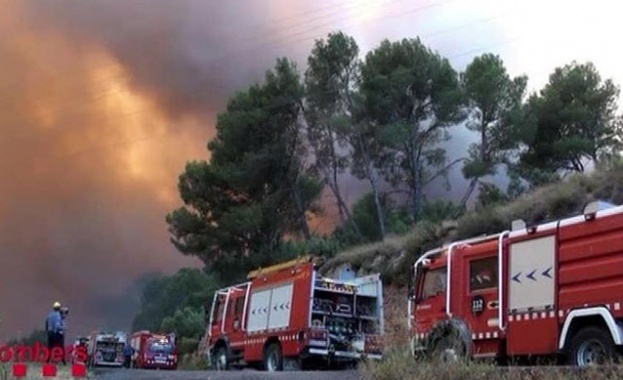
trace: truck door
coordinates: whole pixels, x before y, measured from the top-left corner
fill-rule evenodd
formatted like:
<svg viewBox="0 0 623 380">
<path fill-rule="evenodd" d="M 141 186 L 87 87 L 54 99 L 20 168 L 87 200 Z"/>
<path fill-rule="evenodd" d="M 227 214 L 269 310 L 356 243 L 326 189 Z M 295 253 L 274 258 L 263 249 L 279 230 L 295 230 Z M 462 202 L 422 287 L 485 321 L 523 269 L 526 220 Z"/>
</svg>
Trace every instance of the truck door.
<svg viewBox="0 0 623 380">
<path fill-rule="evenodd" d="M 416 296 L 415 317 L 415 323 L 416 333 L 427 333 L 433 326 L 437 322 L 446 319 L 445 314 L 446 310 L 445 306 L 447 286 L 447 266 L 423 269 L 422 276 L 418 280 Z"/>
<path fill-rule="evenodd" d="M 226 293 L 222 293 L 217 295 L 215 301 L 213 318 L 211 322 L 210 331 L 212 337 L 217 337 L 223 335 L 222 328 L 222 323 L 224 315 L 224 309 L 227 297 Z"/>
<path fill-rule="evenodd" d="M 245 297 L 245 292 L 240 290 L 234 289 L 236 290 L 232 290 L 230 299 L 228 305 L 227 315 L 226 319 L 225 330 L 231 342 L 236 342 L 244 340 L 244 329 L 242 325 L 242 319 Z"/>
<path fill-rule="evenodd" d="M 499 305 L 498 296 L 498 259 L 496 250 L 466 258 L 463 268 L 467 272 L 465 277 L 469 282 L 464 293 L 463 311 L 462 313 L 472 333 L 473 349 L 474 356 L 495 356 L 499 351 L 498 309 Z"/>
</svg>

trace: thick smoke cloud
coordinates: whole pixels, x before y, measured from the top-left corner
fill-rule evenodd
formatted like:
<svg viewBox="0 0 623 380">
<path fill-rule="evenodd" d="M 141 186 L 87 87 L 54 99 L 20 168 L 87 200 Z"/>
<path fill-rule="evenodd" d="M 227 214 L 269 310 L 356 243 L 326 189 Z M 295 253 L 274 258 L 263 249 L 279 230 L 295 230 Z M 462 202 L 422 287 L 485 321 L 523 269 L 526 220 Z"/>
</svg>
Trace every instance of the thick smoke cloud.
<svg viewBox="0 0 623 380">
<path fill-rule="evenodd" d="M 251 1 L 226 3 L 209 1 L 157 2 L 149 1 L 21 1 L 1 0 L 0 34 L 11 37 L 0 40 L 0 128 L 0 244 L 2 251 L 0 270 L 0 300 L 5 306 L 0 314 L 0 338 L 6 338 L 42 325 L 43 318 L 53 301 L 59 300 L 70 306 L 72 335 L 87 332 L 94 328 L 127 328 L 137 307 L 139 284 L 133 280 L 152 271 L 174 272 L 181 266 L 198 265 L 198 261 L 183 257 L 170 246 L 163 215 L 180 204 L 175 181 L 188 159 L 207 158 L 206 142 L 213 134 L 213 120 L 231 92 L 255 80 L 274 63 L 275 51 L 257 49 L 251 59 L 242 53 L 239 31 L 252 24 L 261 34 L 245 40 L 246 46 L 258 40 L 265 29 L 272 37 L 283 37 L 284 29 L 265 23 L 276 15 L 275 10 Z"/>
<path fill-rule="evenodd" d="M 326 1 L 291 2 L 286 0 L 263 2 L 253 0 L 219 1 L 192 0 L 174 1 L 130 0 L 126 1 L 0 0 L 0 34 L 11 37 L 0 40 L 0 248 L 0 300 L 5 307 L 0 312 L 0 339 L 40 326 L 51 303 L 57 299 L 70 305 L 72 334 L 84 333 L 96 327 L 127 329 L 136 310 L 141 282 L 135 279 L 152 272 L 172 273 L 181 266 L 198 265 L 198 261 L 180 256 L 169 243 L 163 215 L 180 204 L 175 183 L 187 160 L 207 157 L 206 141 L 213 136 L 213 121 L 232 92 L 259 79 L 280 54 L 290 56 L 303 66 L 313 39 L 305 37 L 341 28 L 347 19 L 380 9 L 360 2 Z M 346 178 L 343 188 L 351 201 L 368 187 Z"/>
</svg>

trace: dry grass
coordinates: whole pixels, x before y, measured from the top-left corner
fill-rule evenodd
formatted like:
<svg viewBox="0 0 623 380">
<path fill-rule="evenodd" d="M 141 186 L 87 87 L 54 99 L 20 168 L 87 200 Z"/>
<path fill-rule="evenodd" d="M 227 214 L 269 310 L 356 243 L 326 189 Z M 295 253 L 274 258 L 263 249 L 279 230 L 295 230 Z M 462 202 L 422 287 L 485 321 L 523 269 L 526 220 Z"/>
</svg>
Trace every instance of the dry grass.
<svg viewBox="0 0 623 380">
<path fill-rule="evenodd" d="M 381 362 L 372 361 L 364 363 L 359 367 L 362 380 L 495 380 L 499 379 L 518 380 L 595 380 L 620 379 L 623 368 L 614 366 L 579 371 L 581 370 L 565 367 L 501 367 L 485 362 L 464 362 L 454 365 L 443 365 L 423 360 L 417 360 L 411 355 L 409 347 L 409 334 L 406 321 L 406 289 L 390 286 L 385 288 L 384 294 L 385 300 L 385 330 L 384 343 L 385 347 L 384 358 Z"/>
<path fill-rule="evenodd" d="M 208 360 L 200 355 L 196 352 L 195 353 L 187 354 L 181 356 L 178 366 L 179 370 L 205 370 L 210 368 L 210 364 Z"/>
<path fill-rule="evenodd" d="M 361 368 L 362 378 L 366 380 L 495 380 L 499 379 L 518 380 L 608 380 L 621 378 L 621 367 L 610 367 L 594 368 L 583 370 L 561 367 L 498 367 L 490 364 L 473 362 L 443 366 L 421 361 L 415 361 L 407 352 L 402 353 L 396 353 L 388 357 L 382 363 L 367 363 Z"/>
<path fill-rule="evenodd" d="M 407 297 L 407 292 L 405 288 L 400 288 L 389 286 L 384 288 L 384 320 L 385 324 L 384 329 L 383 344 L 385 348 L 385 355 L 392 355 L 394 352 L 399 353 L 409 349 L 409 334 L 407 322 L 407 307 L 406 303 Z"/>
<path fill-rule="evenodd" d="M 579 174 L 569 177 L 563 182 L 539 188 L 508 204 L 476 212 L 471 212 L 458 219 L 456 229 L 448 229 L 428 223 L 421 223 L 415 227 L 413 232 L 405 236 L 390 236 L 383 242 L 358 246 L 342 252 L 326 262 L 320 270 L 325 273 L 331 273 L 347 263 L 360 274 L 375 272 L 383 273 L 385 284 L 407 285 L 408 269 L 420 254 L 431 248 L 437 247 L 448 241 L 468 238 L 485 234 L 497 233 L 510 228 L 512 221 L 520 218 L 529 223 L 567 217 L 580 212 L 586 203 L 599 199 L 609 201 L 615 204 L 623 204 L 623 166 L 617 166 L 612 169 L 595 172 L 589 175 Z"/>
</svg>

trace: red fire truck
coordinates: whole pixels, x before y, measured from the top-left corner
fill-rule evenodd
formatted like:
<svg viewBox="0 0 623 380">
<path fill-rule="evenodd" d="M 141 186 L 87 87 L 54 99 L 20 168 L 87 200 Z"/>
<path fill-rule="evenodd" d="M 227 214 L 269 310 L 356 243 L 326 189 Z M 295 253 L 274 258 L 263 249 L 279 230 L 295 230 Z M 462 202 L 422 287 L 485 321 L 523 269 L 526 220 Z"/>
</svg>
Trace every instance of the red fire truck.
<svg viewBox="0 0 623 380">
<path fill-rule="evenodd" d="M 223 370 L 233 365 L 245 365 L 272 371 L 280 371 L 286 368 L 298 369 L 315 365 L 354 363 L 361 358 L 380 359 L 382 342 L 380 340 L 383 332 L 382 283 L 378 274 L 344 280 L 333 280 L 319 276 L 311 258 L 307 257 L 250 272 L 247 282 L 219 290 L 215 293 L 210 312 L 207 342 L 208 355 L 216 369 Z"/>
<path fill-rule="evenodd" d="M 134 350 L 134 354 L 132 358 L 134 368 L 155 369 L 169 369 L 173 370 L 177 369 L 178 361 L 178 357 L 175 342 L 175 336 L 172 334 L 167 335 L 161 334 L 155 334 L 147 330 L 143 330 L 132 334 L 130 342 L 131 346 Z"/>
<path fill-rule="evenodd" d="M 613 357 L 623 343 L 623 207 L 594 202 L 586 206 L 582 215 L 539 225 L 528 225 L 522 220 L 514 221 L 511 230 L 492 235 L 452 243 L 448 246 L 430 251 L 421 256 L 414 265 L 413 280 L 409 296 L 409 327 L 413 334 L 412 349 L 414 353 L 424 353 L 446 361 L 458 358 L 549 358 L 563 359 L 571 365 L 584 366 L 602 362 Z"/>
</svg>

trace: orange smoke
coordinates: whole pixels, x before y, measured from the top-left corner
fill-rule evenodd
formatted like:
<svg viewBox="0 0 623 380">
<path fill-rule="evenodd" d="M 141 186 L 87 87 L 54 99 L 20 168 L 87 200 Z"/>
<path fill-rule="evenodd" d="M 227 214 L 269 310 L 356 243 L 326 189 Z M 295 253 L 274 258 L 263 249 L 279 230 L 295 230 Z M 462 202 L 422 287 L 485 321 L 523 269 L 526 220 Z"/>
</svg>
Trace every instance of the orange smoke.
<svg viewBox="0 0 623 380">
<path fill-rule="evenodd" d="M 136 309 L 136 294 L 123 295 L 132 290 L 132 279 L 153 271 L 173 272 L 182 265 L 197 265 L 196 260 L 185 259 L 169 245 L 164 215 L 179 204 L 175 180 L 189 157 L 206 157 L 205 144 L 209 136 L 208 129 L 197 129 L 197 121 L 190 117 L 170 121 L 152 100 L 136 92 L 128 79 L 130 74 L 104 50 L 93 47 L 78 49 L 59 35 L 38 33 L 19 16 L 20 10 L 16 2 L 1 0 L 0 5 L 5 11 L 0 17 L 0 34 L 14 37 L 0 40 L 0 101 L 3 105 L 0 112 L 0 245 L 2 249 L 2 264 L 0 268 L 0 300 L 4 306 L 1 316 L 0 338 L 7 338 L 41 325 L 42 318 L 56 299 L 72 307 L 70 326 L 73 333 L 86 332 L 94 326 L 127 327 Z"/>
</svg>

